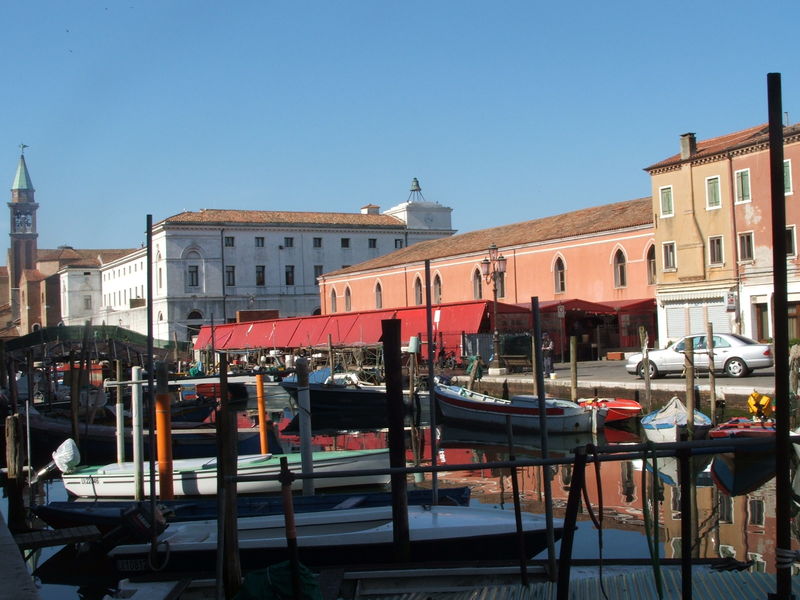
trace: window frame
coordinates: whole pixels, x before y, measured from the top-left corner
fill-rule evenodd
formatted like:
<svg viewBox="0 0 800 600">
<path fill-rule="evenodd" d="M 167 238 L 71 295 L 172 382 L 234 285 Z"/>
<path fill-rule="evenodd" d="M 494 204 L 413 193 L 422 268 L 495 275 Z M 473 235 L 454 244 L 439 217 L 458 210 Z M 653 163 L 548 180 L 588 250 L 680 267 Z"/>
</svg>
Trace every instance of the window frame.
<svg viewBox="0 0 800 600">
<path fill-rule="evenodd" d="M 235 247 L 235 237 L 233 236 L 224 236 L 223 243 L 225 248 Z"/>
<path fill-rule="evenodd" d="M 473 270 L 471 279 L 473 295 L 473 300 L 483 300 L 483 278 L 481 274 L 480 267 Z"/>
<path fill-rule="evenodd" d="M 225 265 L 225 287 L 235 287 L 236 283 L 236 269 L 235 265 Z"/>
<path fill-rule="evenodd" d="M 706 204 L 706 211 L 714 210 L 718 210 L 722 208 L 721 179 L 719 175 L 709 176 L 705 178 Z M 710 205 L 710 190 L 709 186 L 712 181 L 716 181 L 716 188 L 718 205 L 714 206 Z"/>
<path fill-rule="evenodd" d="M 382 309 L 383 307 L 382 286 L 380 282 L 377 282 L 374 290 L 375 294 L 375 306 L 376 310 L 378 309 Z"/>
<path fill-rule="evenodd" d="M 658 280 L 657 271 L 657 259 L 655 249 L 655 244 L 651 244 L 648 249 L 645 255 L 647 281 L 647 285 L 656 285 Z"/>
<path fill-rule="evenodd" d="M 195 265 L 187 265 L 187 277 L 186 286 L 192 288 L 199 287 L 199 265 Z"/>
<path fill-rule="evenodd" d="M 284 248 L 293 248 L 294 246 L 294 237 L 289 236 L 285 236 L 284 238 L 284 242 L 283 244 Z"/>
<path fill-rule="evenodd" d="M 674 215 L 674 200 L 673 185 L 668 185 L 659 187 L 659 211 L 661 218 L 672 218 Z M 669 192 L 669 200 L 671 207 L 670 213 L 664 212 L 664 194 L 665 190 Z"/>
<path fill-rule="evenodd" d="M 787 258 L 793 258 L 797 256 L 797 250 L 796 229 L 795 225 L 787 225 L 786 227 L 787 241 L 786 239 L 787 244 L 786 253 Z M 791 248 L 788 247 L 791 242 Z"/>
<path fill-rule="evenodd" d="M 442 283 L 441 276 L 437 273 L 434 278 L 433 282 L 432 295 L 432 304 L 440 304 L 442 296 Z"/>
<path fill-rule="evenodd" d="M 402 238 L 395 238 L 395 249 L 402 249 L 404 246 L 404 242 Z"/>
<path fill-rule="evenodd" d="M 368 248 L 371 249 L 377 249 L 377 238 L 368 238 Z"/>
<path fill-rule="evenodd" d="M 351 247 L 350 242 L 351 242 L 351 238 L 340 238 L 340 242 L 342 250 L 343 249 L 348 249 Z"/>
<path fill-rule="evenodd" d="M 615 289 L 622 289 L 627 287 L 627 258 L 624 252 L 621 248 L 617 248 L 613 256 L 613 263 L 614 285 Z M 621 262 L 617 260 L 619 256 L 622 258 Z"/>
<path fill-rule="evenodd" d="M 323 246 L 323 238 L 321 237 L 315 237 L 313 238 L 312 247 L 315 248 L 322 248 Z"/>
<path fill-rule="evenodd" d="M 313 266 L 314 272 L 314 277 L 315 285 L 319 286 L 319 277 L 321 277 L 324 273 L 324 265 L 315 265 Z"/>
<path fill-rule="evenodd" d="M 716 235 L 707 237 L 708 245 L 708 267 L 719 267 L 724 266 L 725 262 L 724 247 L 724 236 L 720 235 Z M 715 262 L 713 255 L 713 247 L 718 243 L 719 249 L 719 260 Z"/>
<path fill-rule="evenodd" d="M 258 287 L 262 287 L 266 285 L 266 265 L 255 265 L 255 285 Z"/>
<path fill-rule="evenodd" d="M 662 242 L 662 272 L 673 272 L 677 271 L 677 250 L 675 241 Z M 667 251 L 668 247 L 671 251 L 672 264 L 668 267 L 667 263 Z"/>
<path fill-rule="evenodd" d="M 553 269 L 554 277 L 554 294 L 561 294 L 566 293 L 566 269 L 565 262 L 561 256 L 557 256 Z"/>
<path fill-rule="evenodd" d="M 734 178 L 735 189 L 734 194 L 734 203 L 738 205 L 752 202 L 752 189 L 750 177 L 750 168 L 745 168 L 734 171 Z M 742 184 L 743 176 L 746 176 L 746 198 L 743 192 L 743 188 Z"/>
<path fill-rule="evenodd" d="M 284 268 L 284 282 L 285 286 L 295 286 L 295 266 L 292 264 L 287 264 Z"/>
<path fill-rule="evenodd" d="M 254 243 L 256 248 L 261 248 L 265 247 L 265 238 L 262 236 L 257 236 L 255 237 L 255 241 Z"/>
<path fill-rule="evenodd" d="M 793 195 L 793 186 L 791 164 L 791 159 L 784 159 L 783 163 L 784 173 L 784 196 Z"/>
<path fill-rule="evenodd" d="M 737 233 L 737 242 L 738 261 L 741 263 L 749 263 L 754 261 L 754 252 L 755 248 L 754 241 L 754 231 L 746 231 Z M 742 249 L 742 241 L 745 239 L 749 239 L 749 256 L 744 256 Z"/>
</svg>

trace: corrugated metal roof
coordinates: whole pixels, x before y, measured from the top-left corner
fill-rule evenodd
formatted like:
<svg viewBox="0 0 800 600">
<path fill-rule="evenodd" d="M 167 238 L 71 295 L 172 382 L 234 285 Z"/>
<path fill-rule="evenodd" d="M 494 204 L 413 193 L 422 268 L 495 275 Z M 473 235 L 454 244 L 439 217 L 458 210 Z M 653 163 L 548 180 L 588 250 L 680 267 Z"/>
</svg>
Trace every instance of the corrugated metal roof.
<svg viewBox="0 0 800 600">
<path fill-rule="evenodd" d="M 692 572 L 693 597 L 697 599 L 720 598 L 727 600 L 763 600 L 770 593 L 775 591 L 776 580 L 775 575 L 762 572 L 712 571 L 704 567 Z M 557 584 L 550 582 L 537 582 L 525 587 L 520 584 L 477 587 L 466 590 L 418 592 L 395 595 L 380 595 L 382 600 L 556 600 Z M 615 574 L 602 577 L 608 600 L 650 600 L 658 598 L 652 571 L 644 567 L 620 574 L 618 569 L 614 570 Z M 569 600 L 595 600 L 603 598 L 599 576 L 575 578 L 570 582 Z M 681 598 L 681 573 L 679 567 L 662 568 L 664 600 L 673 600 Z M 797 598 L 800 593 L 800 578 L 792 577 L 792 592 Z M 360 594 L 361 599 L 370 598 L 370 594 Z"/>
</svg>

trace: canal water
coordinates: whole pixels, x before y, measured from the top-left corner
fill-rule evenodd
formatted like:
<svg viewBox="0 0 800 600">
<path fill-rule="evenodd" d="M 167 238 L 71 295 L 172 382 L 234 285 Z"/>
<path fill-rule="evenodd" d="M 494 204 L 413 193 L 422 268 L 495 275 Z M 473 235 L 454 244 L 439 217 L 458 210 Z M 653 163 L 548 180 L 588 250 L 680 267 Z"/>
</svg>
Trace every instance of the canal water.
<svg viewBox="0 0 800 600">
<path fill-rule="evenodd" d="M 677 465 L 673 459 L 659 459 L 655 470 L 650 462 L 642 459 L 603 463 L 597 479 L 594 466 L 587 467 L 586 481 L 593 512 L 602 521 L 602 542 L 587 510 L 580 513 L 573 551 L 573 558 L 640 559 L 649 557 L 646 516 L 657 515 L 657 543 L 660 558 L 679 558 L 681 550 L 680 492 L 677 486 Z M 750 570 L 774 572 L 776 527 L 775 510 L 774 455 L 724 455 L 696 460 L 694 504 L 698 526 L 693 555 L 702 559 L 727 558 L 747 564 Z M 438 474 L 439 487 L 470 486 L 473 505 L 488 505 L 505 510 L 514 510 L 511 469 L 498 469 L 479 466 L 509 459 L 508 440 L 502 435 L 443 425 L 437 431 L 437 463 L 441 465 L 475 464 L 475 470 L 459 469 Z M 555 517 L 563 517 L 572 475 L 569 464 L 547 468 L 527 467 L 516 469 L 522 511 L 542 514 L 545 509 L 545 485 L 549 477 Z M 316 432 L 313 443 L 315 449 L 361 449 L 386 447 L 388 434 L 385 430 L 340 433 Z M 588 436 L 551 436 L 549 444 L 551 456 L 568 456 L 573 447 L 584 444 L 629 444 L 641 441 L 636 432 L 607 429 L 607 433 L 599 439 Z M 102 597 L 99 590 L 39 582 L 41 597 L 47 600 Z M 430 464 L 430 428 L 423 425 L 419 436 L 407 435 L 407 463 Z M 542 456 L 536 440 L 514 435 L 513 454 L 519 459 Z M 42 487 L 33 500 L 37 502 L 64 500 L 67 496 L 60 481 L 56 480 Z M 282 430 L 291 420 L 290 406 L 272 405 L 271 415 Z M 409 476 L 409 487 L 431 488 L 431 473 Z M 34 554 L 28 563 L 32 569 L 46 561 L 58 549 L 46 549 Z M 288 451 L 299 446 L 297 435 L 281 435 L 281 442 Z M 240 426 L 247 426 L 253 412 L 240 414 Z M 792 522 L 794 544 L 798 548 L 798 522 Z M 7 518 L 7 505 L 5 498 L 0 506 Z"/>
</svg>

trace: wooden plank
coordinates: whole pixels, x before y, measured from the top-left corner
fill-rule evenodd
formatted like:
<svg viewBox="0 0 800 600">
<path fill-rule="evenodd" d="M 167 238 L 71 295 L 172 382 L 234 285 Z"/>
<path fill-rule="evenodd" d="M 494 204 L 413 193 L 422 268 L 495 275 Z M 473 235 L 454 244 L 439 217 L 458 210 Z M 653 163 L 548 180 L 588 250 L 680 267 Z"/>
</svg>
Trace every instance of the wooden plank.
<svg viewBox="0 0 800 600">
<path fill-rule="evenodd" d="M 101 539 L 101 535 L 97 527 L 93 525 L 53 530 L 43 530 L 14 535 L 13 537 L 19 548 L 24 550 L 65 545 L 70 543 L 86 541 L 92 541 Z"/>
</svg>

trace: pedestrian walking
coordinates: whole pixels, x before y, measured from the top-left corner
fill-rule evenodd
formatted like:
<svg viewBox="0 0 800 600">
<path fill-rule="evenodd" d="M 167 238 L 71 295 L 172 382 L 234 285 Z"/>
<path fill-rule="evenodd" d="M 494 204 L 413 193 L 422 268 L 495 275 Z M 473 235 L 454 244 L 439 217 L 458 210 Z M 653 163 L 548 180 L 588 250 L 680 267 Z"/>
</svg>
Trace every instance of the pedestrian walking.
<svg viewBox="0 0 800 600">
<path fill-rule="evenodd" d="M 553 373 L 554 373 L 553 364 L 553 358 L 554 342 L 550 337 L 548 332 L 544 331 L 542 335 L 542 346 L 541 346 L 543 366 L 543 372 L 546 377 Z"/>
</svg>

